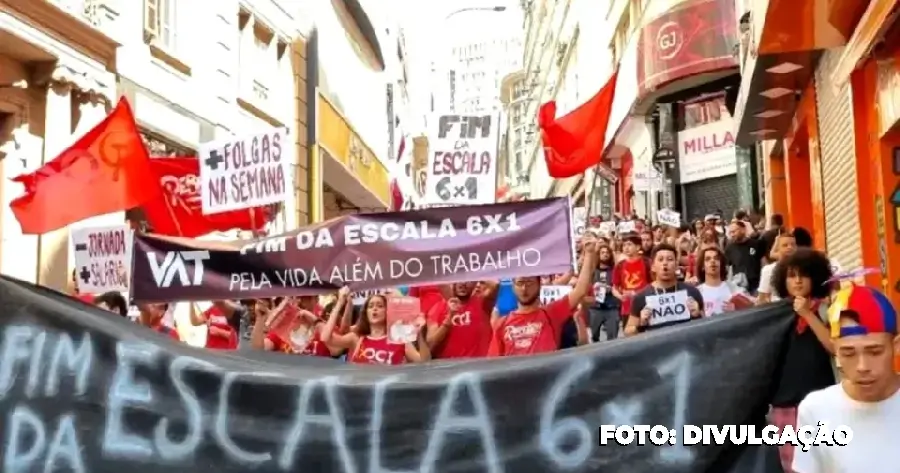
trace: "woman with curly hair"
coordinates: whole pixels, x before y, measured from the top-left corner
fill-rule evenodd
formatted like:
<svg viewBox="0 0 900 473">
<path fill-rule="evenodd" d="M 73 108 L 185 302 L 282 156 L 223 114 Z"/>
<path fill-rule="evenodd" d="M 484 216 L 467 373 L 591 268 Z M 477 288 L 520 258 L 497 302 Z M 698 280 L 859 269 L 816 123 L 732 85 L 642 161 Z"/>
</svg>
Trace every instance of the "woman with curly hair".
<svg viewBox="0 0 900 473">
<path fill-rule="evenodd" d="M 789 425 L 797 427 L 797 406 L 809 393 L 833 385 L 835 381 L 831 360 L 833 347 L 827 320 L 826 302 L 832 291 L 832 269 L 827 255 L 809 248 L 801 248 L 778 262 L 773 271 L 771 284 L 774 291 L 780 298 L 792 300 L 795 318 L 779 382 L 771 402 L 772 407 L 770 421 L 781 428 Z M 782 464 L 785 471 L 792 471 L 793 445 L 779 447 Z"/>
</svg>

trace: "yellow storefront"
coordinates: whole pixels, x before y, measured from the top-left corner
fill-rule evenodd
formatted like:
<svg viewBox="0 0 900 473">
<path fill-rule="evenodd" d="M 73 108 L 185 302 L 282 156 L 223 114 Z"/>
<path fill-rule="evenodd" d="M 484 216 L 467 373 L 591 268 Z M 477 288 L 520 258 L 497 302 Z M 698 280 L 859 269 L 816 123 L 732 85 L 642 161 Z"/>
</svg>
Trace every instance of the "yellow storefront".
<svg viewBox="0 0 900 473">
<path fill-rule="evenodd" d="M 370 146 L 366 144 L 350 123 L 328 98 L 319 92 L 316 99 L 316 118 L 317 138 L 312 150 L 310 173 L 310 205 L 311 221 L 316 222 L 348 214 L 384 211 L 389 208 L 391 199 L 389 171 L 375 155 Z"/>
</svg>

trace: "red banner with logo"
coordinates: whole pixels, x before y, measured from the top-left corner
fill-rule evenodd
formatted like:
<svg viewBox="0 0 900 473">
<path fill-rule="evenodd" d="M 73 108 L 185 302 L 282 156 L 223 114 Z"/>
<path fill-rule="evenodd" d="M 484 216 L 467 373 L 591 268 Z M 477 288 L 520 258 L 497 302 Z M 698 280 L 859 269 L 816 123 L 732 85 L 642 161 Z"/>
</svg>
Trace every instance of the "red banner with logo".
<svg viewBox="0 0 900 473">
<path fill-rule="evenodd" d="M 638 74 L 639 96 L 644 96 L 676 80 L 690 76 L 738 67 L 736 49 L 739 41 L 735 13 L 735 2 L 731 0 L 687 0 L 649 23 L 641 29 L 638 48 Z"/>
</svg>

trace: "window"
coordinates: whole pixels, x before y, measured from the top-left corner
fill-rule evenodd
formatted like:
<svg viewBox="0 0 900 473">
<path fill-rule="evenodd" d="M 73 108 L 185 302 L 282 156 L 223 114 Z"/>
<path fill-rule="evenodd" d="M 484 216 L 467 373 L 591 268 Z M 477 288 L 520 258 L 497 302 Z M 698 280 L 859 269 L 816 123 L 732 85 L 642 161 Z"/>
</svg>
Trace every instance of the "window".
<svg viewBox="0 0 900 473">
<path fill-rule="evenodd" d="M 725 104 L 724 96 L 714 96 L 682 104 L 677 107 L 678 115 L 676 124 L 678 131 L 694 128 L 721 120 L 723 116 L 728 117 L 727 108 Z"/>
<path fill-rule="evenodd" d="M 144 0 L 144 31 L 145 41 L 156 45 L 174 53 L 177 48 L 176 21 L 176 0 Z"/>
</svg>

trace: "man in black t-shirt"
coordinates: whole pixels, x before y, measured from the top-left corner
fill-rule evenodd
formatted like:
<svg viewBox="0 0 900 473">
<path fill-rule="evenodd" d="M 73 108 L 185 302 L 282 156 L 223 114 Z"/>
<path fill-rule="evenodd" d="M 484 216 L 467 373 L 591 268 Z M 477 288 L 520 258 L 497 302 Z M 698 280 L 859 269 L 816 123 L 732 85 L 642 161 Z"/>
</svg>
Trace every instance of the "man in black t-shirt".
<svg viewBox="0 0 900 473">
<path fill-rule="evenodd" d="M 699 290 L 692 285 L 678 281 L 676 276 L 677 264 L 677 249 L 669 244 L 660 244 L 654 248 L 651 259 L 654 278 L 652 283 L 640 291 L 633 297 L 625 332 L 627 337 L 646 331 L 686 322 L 703 316 L 704 300 Z M 652 303 L 648 303 L 648 299 L 656 299 Z"/>
<path fill-rule="evenodd" d="M 752 226 L 747 222 L 739 220 L 733 220 L 729 227 L 729 242 L 725 249 L 725 256 L 731 271 L 733 281 L 749 293 L 754 295 L 759 285 L 762 262 L 765 250 L 764 245 L 758 237 L 753 234 Z"/>
<path fill-rule="evenodd" d="M 774 245 L 776 238 L 780 235 L 783 230 L 784 226 L 783 216 L 779 214 L 775 214 L 770 217 L 769 228 L 761 234 L 760 239 L 763 245 L 763 256 L 767 262 L 773 262 L 768 260 L 771 251 Z"/>
</svg>

